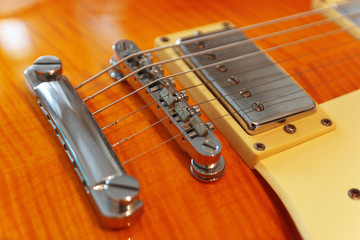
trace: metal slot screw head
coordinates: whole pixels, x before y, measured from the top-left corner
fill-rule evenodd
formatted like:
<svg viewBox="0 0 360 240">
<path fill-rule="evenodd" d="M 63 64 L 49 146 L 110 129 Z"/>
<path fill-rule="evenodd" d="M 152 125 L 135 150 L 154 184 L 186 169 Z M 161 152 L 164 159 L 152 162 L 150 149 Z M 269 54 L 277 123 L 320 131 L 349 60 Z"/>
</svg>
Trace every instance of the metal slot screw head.
<svg viewBox="0 0 360 240">
<path fill-rule="evenodd" d="M 198 42 L 194 44 L 197 46 L 198 50 L 203 50 L 205 47 L 205 43 L 201 41 L 202 42 Z"/>
<path fill-rule="evenodd" d="M 166 36 L 164 36 L 160 38 L 162 40 L 160 41 L 167 42 L 169 41 L 169 38 Z"/>
<path fill-rule="evenodd" d="M 296 132 L 296 130 L 297 130 L 295 125 L 291 124 L 288 124 L 284 126 L 284 131 L 287 133 L 292 134 Z"/>
<path fill-rule="evenodd" d="M 360 190 L 355 188 L 353 188 L 348 191 L 348 195 L 351 199 L 356 200 L 360 200 Z"/>
<path fill-rule="evenodd" d="M 332 125 L 332 121 L 329 119 L 325 118 L 321 120 L 322 125 L 327 126 L 331 126 Z"/>
<path fill-rule="evenodd" d="M 42 56 L 35 60 L 33 64 L 33 67 L 36 74 L 42 78 L 38 80 L 44 81 L 53 80 L 55 76 L 60 75 L 61 75 L 62 71 L 62 64 L 60 59 L 54 56 Z"/>
<path fill-rule="evenodd" d="M 251 93 L 249 90 L 240 90 L 239 94 L 240 92 L 240 94 L 243 98 L 247 98 L 251 97 L 252 94 Z"/>
<path fill-rule="evenodd" d="M 208 60 L 215 60 L 216 59 L 216 55 L 212 53 L 208 53 L 204 55 L 206 56 Z"/>
<path fill-rule="evenodd" d="M 255 149 L 259 151 L 264 151 L 266 147 L 265 146 L 263 143 L 255 143 L 254 146 Z"/>
<path fill-rule="evenodd" d="M 227 68 L 225 65 L 219 65 L 221 66 L 217 66 L 217 70 L 221 72 L 227 72 L 228 69 Z"/>
<path fill-rule="evenodd" d="M 138 199 L 139 191 L 139 185 L 138 181 L 134 178 L 128 175 L 121 175 L 114 178 L 105 181 L 105 190 L 110 204 L 110 208 L 115 212 L 120 212 L 132 210 L 131 205 L 134 201 Z"/>
<path fill-rule="evenodd" d="M 203 150 L 209 153 L 215 153 L 213 152 L 217 151 L 218 147 L 216 143 L 210 140 L 208 140 L 204 141 L 204 142 L 201 147 L 202 147 Z"/>
<path fill-rule="evenodd" d="M 234 85 L 239 83 L 239 81 L 236 77 L 232 76 L 230 76 L 227 80 L 227 82 Z"/>
<path fill-rule="evenodd" d="M 262 104 L 258 102 L 255 103 L 254 104 L 253 102 L 252 107 L 255 111 L 259 112 L 264 110 L 264 108 L 263 104 Z"/>
</svg>

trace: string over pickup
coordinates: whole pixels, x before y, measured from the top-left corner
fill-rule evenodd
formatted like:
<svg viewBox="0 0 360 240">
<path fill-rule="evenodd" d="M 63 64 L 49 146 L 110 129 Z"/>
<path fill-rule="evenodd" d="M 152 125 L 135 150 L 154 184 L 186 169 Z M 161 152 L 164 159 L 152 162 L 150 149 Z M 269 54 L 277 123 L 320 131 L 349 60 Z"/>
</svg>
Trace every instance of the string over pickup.
<svg viewBox="0 0 360 240">
<path fill-rule="evenodd" d="M 117 41 L 113 46 L 114 54 L 110 61 L 111 65 L 126 57 L 128 58 L 126 61 L 110 71 L 110 75 L 114 78 L 119 80 L 123 76 L 134 75 L 126 79 L 127 81 L 150 107 L 155 115 L 160 119 L 168 118 L 170 121 L 161 121 L 184 151 L 188 153 L 192 159 L 190 168 L 193 175 L 196 179 L 206 182 L 219 179 L 224 174 L 225 162 L 221 154 L 222 146 L 220 142 L 209 128 L 210 124 L 206 124 L 201 120 L 198 108 L 191 107 L 187 102 L 188 97 L 185 92 L 180 92 L 175 89 L 174 80 L 164 77 L 162 67 L 152 62 L 151 55 L 145 54 L 135 54 L 141 51 L 133 42 L 126 40 Z M 135 56 L 129 58 L 132 54 Z M 156 104 L 150 104 L 154 102 L 155 100 Z"/>
<path fill-rule="evenodd" d="M 138 200 L 139 190 L 139 184 L 136 179 L 126 174 L 111 146 L 107 140 L 90 112 L 78 95 L 65 76 L 62 75 L 62 67 L 59 59 L 52 56 L 44 56 L 36 60 L 33 65 L 25 70 L 25 76 L 30 89 L 37 99 L 39 105 L 48 118 L 50 123 L 53 127 L 73 165 L 104 225 L 109 228 L 117 228 L 126 227 L 132 225 L 140 215 L 143 205 L 142 201 Z"/>
</svg>

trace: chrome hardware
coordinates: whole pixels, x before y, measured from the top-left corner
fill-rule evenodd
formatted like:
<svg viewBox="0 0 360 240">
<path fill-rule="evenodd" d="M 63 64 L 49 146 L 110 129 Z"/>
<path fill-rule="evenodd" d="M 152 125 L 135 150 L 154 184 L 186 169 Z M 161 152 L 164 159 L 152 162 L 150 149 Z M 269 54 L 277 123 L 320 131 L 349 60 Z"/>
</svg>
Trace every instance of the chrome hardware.
<svg viewBox="0 0 360 240">
<path fill-rule="evenodd" d="M 179 92 L 174 88 L 174 79 L 164 79 L 163 72 L 160 66 L 152 66 L 152 67 L 144 69 L 134 75 L 137 80 L 127 79 L 128 83 L 135 89 L 148 84 L 150 85 L 143 90 L 138 92 L 146 103 L 156 101 L 158 106 L 164 111 L 160 111 L 156 108 L 152 109 L 155 115 L 160 119 L 164 118 L 164 113 L 169 119 L 169 121 L 162 121 L 172 136 L 182 135 L 183 136 L 174 138 L 180 146 L 192 157 L 191 166 L 191 171 L 196 179 L 203 181 L 212 181 L 216 180 L 224 174 L 225 162 L 221 154 L 222 147 L 220 142 L 201 119 L 196 113 L 200 112 L 197 108 L 191 109 L 190 105 L 186 102 L 188 98 L 185 92 Z M 152 64 L 151 58 L 147 55 L 140 55 L 130 59 L 118 67 L 124 75 L 128 74 L 135 71 L 144 66 Z M 115 62 L 129 55 L 129 49 L 133 52 L 137 52 L 141 50 L 132 42 L 127 40 L 123 40 L 115 43 L 113 47 L 114 54 L 110 62 Z M 208 147 L 202 147 L 204 142 L 211 143 L 212 150 L 208 152 Z M 171 128 L 166 122 L 171 123 Z M 150 94 L 144 94 L 145 90 Z"/>
<path fill-rule="evenodd" d="M 348 191 L 348 195 L 351 199 L 356 200 L 360 200 L 360 190 L 356 188 L 353 188 Z"/>
<path fill-rule="evenodd" d="M 139 190 L 139 185 L 136 179 L 126 174 L 111 146 L 105 137 L 92 115 L 69 82 L 66 77 L 61 75 L 62 71 L 61 62 L 57 57 L 51 56 L 44 56 L 37 59 L 34 64 L 25 70 L 25 76 L 30 89 L 38 100 L 39 106 L 47 116 L 61 142 L 86 190 L 104 225 L 109 228 L 118 228 L 130 226 L 136 221 L 141 212 L 143 204 L 138 198 Z"/>
<path fill-rule="evenodd" d="M 238 78 L 234 77 L 235 76 L 231 76 L 227 79 L 228 83 L 229 83 L 233 85 L 240 83 L 239 82 Z"/>
<path fill-rule="evenodd" d="M 259 151 L 264 151 L 266 147 L 265 146 L 263 143 L 255 143 L 254 146 L 255 149 Z"/>
<path fill-rule="evenodd" d="M 199 107 L 197 106 L 193 106 L 191 110 L 194 112 L 192 113 L 198 114 L 196 115 L 201 116 L 201 111 Z"/>
<path fill-rule="evenodd" d="M 284 131 L 287 133 L 292 134 L 296 132 L 296 126 L 292 124 L 286 124 L 284 127 Z"/>
<path fill-rule="evenodd" d="M 206 123 L 207 128 L 211 131 L 213 132 L 215 129 L 215 128 L 212 122 L 207 122 L 209 123 Z"/>
<path fill-rule="evenodd" d="M 244 98 L 248 98 L 251 97 L 252 94 L 251 93 L 249 90 L 245 90 L 244 89 L 240 90 L 239 94 Z"/>
<path fill-rule="evenodd" d="M 227 110 L 231 115 L 242 127 L 248 134 L 253 135 L 281 126 L 280 119 L 285 119 L 289 122 L 303 118 L 316 112 L 316 107 L 315 103 L 294 81 L 291 77 L 258 47 L 246 37 L 242 31 L 234 32 L 224 37 L 214 37 L 203 41 L 201 49 L 195 44 L 180 44 L 175 50 L 180 55 L 187 55 L 238 42 L 244 42 L 244 44 L 214 51 L 210 53 L 191 57 L 185 61 L 191 68 L 202 68 L 201 70 L 195 71 L 197 75 Z M 226 66 L 221 64 L 215 66 L 203 68 L 205 66 L 233 58 L 235 57 L 239 58 L 239 60 L 226 63 Z M 175 43 L 180 43 L 185 40 L 194 40 L 197 38 L 189 35 L 189 37 L 180 39 Z M 220 31 L 225 31 L 222 27 Z M 244 58 L 240 59 L 242 55 Z"/>
<path fill-rule="evenodd" d="M 332 126 L 332 121 L 329 119 L 325 118 L 321 120 L 322 125 L 327 126 Z"/>
<path fill-rule="evenodd" d="M 264 110 L 264 105 L 258 102 L 252 104 L 252 108 L 256 111 L 259 112 Z"/>
<path fill-rule="evenodd" d="M 217 66 L 217 70 L 221 72 L 227 72 L 228 69 L 227 68 L 225 65 L 219 65 L 221 66 Z"/>
</svg>

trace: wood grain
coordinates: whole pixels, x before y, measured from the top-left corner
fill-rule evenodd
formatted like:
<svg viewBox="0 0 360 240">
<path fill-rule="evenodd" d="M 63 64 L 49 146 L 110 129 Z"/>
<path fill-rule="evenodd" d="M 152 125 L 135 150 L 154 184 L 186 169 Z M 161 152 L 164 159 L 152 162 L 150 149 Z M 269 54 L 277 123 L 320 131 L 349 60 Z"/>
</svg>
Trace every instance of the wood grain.
<svg viewBox="0 0 360 240">
<path fill-rule="evenodd" d="M 155 37 L 161 35 L 227 19 L 239 27 L 308 10 L 310 5 L 309 1 L 277 0 L 252 0 L 196 1 L 192 0 L 176 1 L 147 0 L 139 1 L 121 0 L 93 1 L 77 0 L 59 1 L 42 0 L 26 2 L 5 0 L 0 15 L 0 163 L 0 239 L 300 239 L 299 234 L 281 202 L 262 178 L 246 166 L 220 133 L 216 133 L 223 143 L 227 167 L 225 177 L 216 183 L 204 184 L 196 181 L 191 177 L 189 169 L 189 157 L 180 150 L 174 141 L 126 165 L 126 170 L 139 179 L 141 186 L 141 198 L 145 203 L 145 211 L 138 223 L 131 228 L 118 231 L 105 230 L 101 227 L 79 180 L 46 119 L 36 105 L 24 82 L 23 71 L 40 55 L 56 55 L 63 61 L 64 73 L 75 86 L 108 65 L 108 60 L 112 54 L 111 46 L 116 40 L 125 38 L 133 40 L 143 49 L 151 48 Z M 290 57 L 289 52 L 315 51 L 328 45 L 328 50 L 286 62 L 282 65 L 291 74 L 310 68 L 316 69 L 295 77 L 312 95 L 319 103 L 359 88 L 359 82 L 356 74 L 323 84 L 326 79 L 332 79 L 359 68 L 359 45 L 350 35 L 343 33 L 331 38 L 288 50 L 277 51 L 270 54 L 278 61 Z M 148 148 L 147 141 L 160 142 L 170 137 L 161 125 L 134 139 L 135 145 L 128 144 L 115 150 L 121 159 L 125 160 Z M 124 127 L 107 132 L 112 143 L 155 121 L 155 116 L 146 111 L 125 123 Z M 121 115 L 137 109 L 143 103 L 134 96 L 123 104 L 96 116 L 101 127 L 115 119 L 114 112 Z M 112 94 L 107 93 L 88 103 L 90 109 L 96 109 L 130 91 L 129 85 L 123 84 L 114 88 Z M 81 96 L 85 97 L 109 81 L 108 77 L 104 76 L 79 91 Z M 257 42 L 264 48 L 276 45 L 280 42 L 292 40 L 287 36 Z M 349 59 L 321 69 L 315 67 L 346 55 Z M 312 19 L 304 19 L 275 26 L 280 29 L 295 24 L 304 24 Z M 331 28 L 337 28 L 333 23 L 311 31 L 299 33 L 305 35 Z M 252 36 L 264 34 L 269 30 L 265 28 L 247 32 Z M 330 47 L 338 41 L 338 47 Z M 311 87 L 318 83 L 320 87 Z"/>
</svg>

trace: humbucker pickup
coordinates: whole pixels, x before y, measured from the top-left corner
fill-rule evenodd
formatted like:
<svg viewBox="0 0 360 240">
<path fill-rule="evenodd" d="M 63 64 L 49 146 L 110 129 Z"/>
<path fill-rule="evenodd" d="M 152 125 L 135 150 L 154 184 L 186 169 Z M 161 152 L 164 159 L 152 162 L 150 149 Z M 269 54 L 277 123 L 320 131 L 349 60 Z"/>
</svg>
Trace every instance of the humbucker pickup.
<svg viewBox="0 0 360 240">
<path fill-rule="evenodd" d="M 177 49 L 180 55 L 189 55 L 211 49 L 210 53 L 203 54 L 189 57 L 186 62 L 193 68 L 200 68 L 204 66 L 210 66 L 194 72 L 202 79 L 204 83 L 225 107 L 248 134 L 253 135 L 263 132 L 281 125 L 283 120 L 290 122 L 313 113 L 317 109 L 315 103 L 308 94 L 297 85 L 292 78 L 263 51 L 251 40 L 248 39 L 242 31 L 236 31 L 224 37 L 219 37 L 197 42 L 196 44 L 181 44 Z M 194 37 L 190 38 L 183 38 L 178 40 L 179 44 L 184 41 L 197 38 Z M 211 66 L 212 63 L 227 62 L 215 66 Z"/>
<path fill-rule="evenodd" d="M 164 61 L 171 59 L 182 59 L 177 61 L 167 63 L 166 67 L 171 74 L 186 73 L 176 76 L 177 80 L 187 91 L 222 133 L 251 169 L 260 160 L 290 148 L 335 129 L 335 124 L 328 125 L 322 124 L 328 117 L 323 111 L 299 85 L 295 82 L 293 78 L 278 65 L 265 50 L 261 50 L 254 40 L 247 38 L 245 33 L 237 29 L 230 23 L 225 21 L 179 32 L 157 38 L 155 44 L 163 50 L 153 53 L 159 60 Z"/>
</svg>

